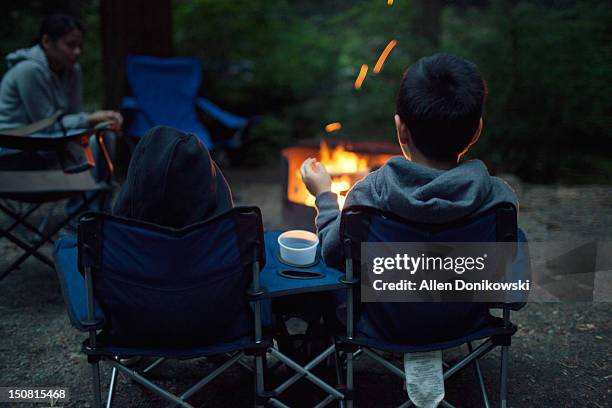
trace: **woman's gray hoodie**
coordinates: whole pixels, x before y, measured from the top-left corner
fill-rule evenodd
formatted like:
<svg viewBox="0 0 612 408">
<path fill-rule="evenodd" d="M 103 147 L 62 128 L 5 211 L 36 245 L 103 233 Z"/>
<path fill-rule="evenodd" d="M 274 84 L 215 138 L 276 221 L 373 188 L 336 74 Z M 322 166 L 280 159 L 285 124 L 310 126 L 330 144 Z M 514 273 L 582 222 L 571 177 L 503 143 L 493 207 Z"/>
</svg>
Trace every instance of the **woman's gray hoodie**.
<svg viewBox="0 0 612 408">
<path fill-rule="evenodd" d="M 513 203 L 518 209 L 518 200 L 513 190 L 501 179 L 491 176 L 483 162 L 479 160 L 464 161 L 454 168 L 445 171 L 422 166 L 399 156 L 391 159 L 383 166 L 355 184 L 348 194 L 344 206 L 361 205 L 370 206 L 390 212 L 409 220 L 429 224 L 442 224 L 483 212 L 500 203 Z M 340 212 L 335 193 L 327 192 L 317 195 L 316 200 L 317 214 L 316 223 L 322 247 L 322 256 L 327 264 L 339 267 L 343 265 L 343 253 L 340 236 Z"/>
<path fill-rule="evenodd" d="M 76 64 L 67 68 L 59 75 L 51 70 L 44 52 L 40 45 L 29 48 L 17 50 L 6 57 L 9 70 L 4 76 L 0 85 L 0 128 L 12 128 L 26 125 L 48 117 L 58 110 L 62 110 L 66 115 L 62 120 L 64 127 L 70 129 L 88 127 L 88 114 L 82 111 L 82 75 L 80 65 Z M 58 123 L 53 130 L 61 130 Z"/>
</svg>

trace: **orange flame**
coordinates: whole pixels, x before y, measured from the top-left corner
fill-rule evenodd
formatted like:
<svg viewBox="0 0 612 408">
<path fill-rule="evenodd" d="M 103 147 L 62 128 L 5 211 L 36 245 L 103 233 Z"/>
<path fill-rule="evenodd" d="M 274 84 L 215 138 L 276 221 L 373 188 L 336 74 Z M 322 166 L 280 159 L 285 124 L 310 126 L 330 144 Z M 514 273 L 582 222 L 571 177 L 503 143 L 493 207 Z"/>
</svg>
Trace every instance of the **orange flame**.
<svg viewBox="0 0 612 408">
<path fill-rule="evenodd" d="M 331 133 L 339 130 L 343 127 L 342 126 L 340 122 L 332 122 L 334 123 L 330 123 L 325 126 L 325 130 L 327 133 Z"/>
<path fill-rule="evenodd" d="M 393 0 L 387 0 L 387 4 L 390 6 L 394 5 L 393 4 Z"/>
<path fill-rule="evenodd" d="M 338 174 L 355 173 L 367 170 L 369 172 L 367 160 L 365 157 L 361 157 L 356 153 L 346 151 L 342 145 L 337 146 L 334 150 L 330 150 L 328 145 L 324 140 L 320 144 L 320 161 L 326 168 L 329 173 L 333 176 Z"/>
<path fill-rule="evenodd" d="M 337 195 L 339 207 L 342 208 L 346 198 L 346 194 L 356 180 L 361 178 L 368 174 L 370 170 L 367 158 L 356 153 L 347 151 L 341 145 L 332 150 L 324 140 L 320 144 L 320 162 L 325 165 L 326 169 L 332 177 L 332 182 L 331 191 Z M 304 203 L 309 206 L 314 206 L 315 200 L 314 196 L 308 195 Z"/>
<path fill-rule="evenodd" d="M 377 74 L 381 71 L 383 65 L 387 57 L 391 51 L 395 46 L 398 42 L 395 40 L 391 40 L 385 48 L 377 61 L 373 70 L 374 73 Z"/>
<path fill-rule="evenodd" d="M 363 64 L 357 77 L 354 84 L 355 89 L 360 89 L 365 78 L 367 74 L 368 69 L 368 65 L 367 64 Z"/>
</svg>

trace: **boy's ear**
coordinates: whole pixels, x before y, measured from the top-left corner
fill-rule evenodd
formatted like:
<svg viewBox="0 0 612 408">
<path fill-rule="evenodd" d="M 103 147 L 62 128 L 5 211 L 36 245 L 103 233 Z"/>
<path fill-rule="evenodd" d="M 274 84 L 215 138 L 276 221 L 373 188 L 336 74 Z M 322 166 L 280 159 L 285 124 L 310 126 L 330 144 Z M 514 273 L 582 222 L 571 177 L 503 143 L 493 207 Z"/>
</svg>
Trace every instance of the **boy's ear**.
<svg viewBox="0 0 612 408">
<path fill-rule="evenodd" d="M 483 126 L 483 121 L 482 116 L 479 121 L 479 123 L 478 127 L 471 140 L 467 147 L 461 152 L 459 154 L 457 158 L 458 162 L 464 154 L 465 155 L 468 151 L 478 140 L 479 139 L 482 132 Z"/>
<path fill-rule="evenodd" d="M 397 113 L 394 117 L 396 129 L 398 140 L 400 144 L 409 144 L 409 140 L 410 136 L 408 128 L 404 122 L 401 119 Z"/>
<path fill-rule="evenodd" d="M 480 137 L 481 134 L 483 129 L 483 118 L 481 117 L 479 121 L 479 125 L 471 141 L 470 142 L 469 147 L 470 147 L 477 142 Z"/>
</svg>

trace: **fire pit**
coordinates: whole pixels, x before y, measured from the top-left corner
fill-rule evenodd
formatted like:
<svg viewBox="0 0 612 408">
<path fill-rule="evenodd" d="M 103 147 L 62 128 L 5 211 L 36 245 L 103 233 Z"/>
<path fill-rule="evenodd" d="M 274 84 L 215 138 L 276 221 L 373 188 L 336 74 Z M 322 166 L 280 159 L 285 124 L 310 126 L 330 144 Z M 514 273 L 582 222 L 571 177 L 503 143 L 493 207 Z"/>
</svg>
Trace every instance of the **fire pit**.
<svg viewBox="0 0 612 408">
<path fill-rule="evenodd" d="M 302 182 L 299 169 L 303 161 L 309 157 L 315 157 L 325 165 L 332 178 L 332 192 L 338 194 L 338 205 L 342 208 L 348 191 L 356 182 L 381 166 L 392 157 L 401 153 L 397 145 L 385 143 L 359 142 L 328 142 L 322 141 L 319 146 L 313 145 L 294 146 L 282 150 L 282 167 L 283 187 L 282 191 L 283 207 L 283 219 L 288 228 L 297 228 L 315 231 L 314 220 L 316 213 L 314 206 L 316 198 L 309 194 Z"/>
</svg>

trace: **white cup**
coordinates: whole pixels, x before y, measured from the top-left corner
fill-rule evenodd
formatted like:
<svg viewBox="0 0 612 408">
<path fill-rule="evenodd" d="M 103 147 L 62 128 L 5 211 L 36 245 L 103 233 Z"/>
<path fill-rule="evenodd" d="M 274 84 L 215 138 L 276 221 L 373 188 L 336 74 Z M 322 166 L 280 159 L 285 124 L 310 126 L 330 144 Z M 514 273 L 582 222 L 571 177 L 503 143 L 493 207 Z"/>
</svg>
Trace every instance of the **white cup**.
<svg viewBox="0 0 612 408">
<path fill-rule="evenodd" d="M 278 237 L 278 242 L 280 249 L 280 255 L 282 260 L 288 263 L 301 266 L 310 264 L 314 262 L 316 257 L 317 247 L 319 240 L 316 234 L 303 230 L 291 230 L 283 233 Z"/>
</svg>

